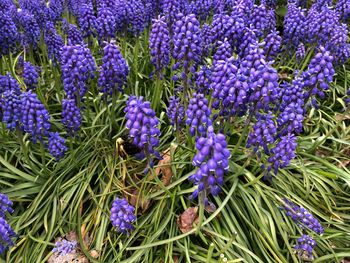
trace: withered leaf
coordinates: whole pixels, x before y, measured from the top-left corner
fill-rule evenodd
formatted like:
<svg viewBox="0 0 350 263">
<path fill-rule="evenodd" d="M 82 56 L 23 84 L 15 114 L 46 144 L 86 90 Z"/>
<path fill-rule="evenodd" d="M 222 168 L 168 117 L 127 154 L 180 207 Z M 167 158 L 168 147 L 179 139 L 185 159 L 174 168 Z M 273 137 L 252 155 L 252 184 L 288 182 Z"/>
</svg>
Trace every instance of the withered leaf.
<svg viewBox="0 0 350 263">
<path fill-rule="evenodd" d="M 177 220 L 177 224 L 182 233 L 186 233 L 190 231 L 190 230 L 194 228 L 194 223 L 197 224 L 199 223 L 198 211 L 198 207 L 191 207 L 189 208 L 188 208 L 179 216 Z"/>
</svg>

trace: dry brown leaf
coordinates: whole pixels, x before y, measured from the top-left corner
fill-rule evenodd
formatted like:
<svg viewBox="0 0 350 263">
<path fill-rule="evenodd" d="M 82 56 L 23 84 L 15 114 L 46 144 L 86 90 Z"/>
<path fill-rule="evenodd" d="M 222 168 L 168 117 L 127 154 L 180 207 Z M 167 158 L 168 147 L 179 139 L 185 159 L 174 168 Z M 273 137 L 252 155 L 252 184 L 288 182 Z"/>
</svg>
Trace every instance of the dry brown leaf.
<svg viewBox="0 0 350 263">
<path fill-rule="evenodd" d="M 180 229 L 182 233 L 186 233 L 190 231 L 190 230 L 194 228 L 193 223 L 198 224 L 199 222 L 198 211 L 198 207 L 192 207 L 188 208 L 179 216 L 177 220 L 177 224 Z"/>
<path fill-rule="evenodd" d="M 135 207 L 139 208 L 138 211 L 142 213 L 143 213 L 148 209 L 150 205 L 150 201 L 149 199 L 145 199 L 143 195 L 140 195 L 139 197 L 139 192 L 137 189 L 133 189 L 131 193 L 131 194 L 126 195 L 126 199 L 127 199 L 129 203 Z"/>
<path fill-rule="evenodd" d="M 171 181 L 173 174 L 171 167 L 171 157 L 169 153 L 169 151 L 168 151 L 162 155 L 163 159 L 158 162 L 158 166 L 155 170 L 156 175 L 162 174 L 162 181 L 164 185 L 165 186 L 169 185 Z"/>
</svg>

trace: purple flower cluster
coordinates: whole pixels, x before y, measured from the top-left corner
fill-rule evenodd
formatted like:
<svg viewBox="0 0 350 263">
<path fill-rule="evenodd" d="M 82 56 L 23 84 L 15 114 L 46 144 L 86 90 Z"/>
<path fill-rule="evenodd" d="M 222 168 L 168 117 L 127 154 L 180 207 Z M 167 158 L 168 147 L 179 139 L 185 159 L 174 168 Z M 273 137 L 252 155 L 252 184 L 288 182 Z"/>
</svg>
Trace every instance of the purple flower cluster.
<svg viewBox="0 0 350 263">
<path fill-rule="evenodd" d="M 92 3 L 88 2 L 84 3 L 80 6 L 79 11 L 77 17 L 78 24 L 83 34 L 84 39 L 85 38 L 90 36 L 94 36 L 97 28 L 97 20 L 95 15 L 94 12 Z"/>
<path fill-rule="evenodd" d="M 214 55 L 213 56 L 213 62 L 212 64 L 214 68 L 215 66 L 218 62 L 220 60 L 226 61 L 232 57 L 232 50 L 231 46 L 227 40 L 226 38 L 222 43 L 222 41 L 218 41 L 217 43 L 218 47 Z"/>
<path fill-rule="evenodd" d="M 197 139 L 196 144 L 197 153 L 194 157 L 192 162 L 194 166 L 199 167 L 195 174 L 189 177 L 189 180 L 194 182 L 199 187 L 193 192 L 192 197 L 195 198 L 199 195 L 200 191 L 204 193 L 204 197 L 205 199 L 210 192 L 214 196 L 218 195 L 221 190 L 220 188 L 224 181 L 224 176 L 225 172 L 229 170 L 229 164 L 230 152 L 227 148 L 227 144 L 225 136 L 222 134 L 215 134 L 212 125 L 208 129 L 208 137 L 201 137 Z"/>
<path fill-rule="evenodd" d="M 273 11 L 266 8 L 267 7 L 263 4 L 259 5 L 254 5 L 252 10 L 250 14 L 250 19 L 249 17 L 250 24 L 257 36 L 258 37 L 259 37 L 263 36 L 265 32 L 270 30 L 275 27 L 276 22 L 275 19 Z"/>
<path fill-rule="evenodd" d="M 16 234 L 7 222 L 4 217 L 0 217 L 0 254 L 3 254 L 9 247 L 14 245 L 13 241 L 11 239 L 13 236 L 14 238 Z"/>
<path fill-rule="evenodd" d="M 349 21 L 350 17 L 350 1 L 348 0 L 339 0 L 338 2 L 337 0 L 336 9 L 337 12 L 340 16 L 342 21 L 347 22 L 345 21 Z"/>
<path fill-rule="evenodd" d="M 28 90 L 29 89 L 35 89 L 38 83 L 39 74 L 38 72 L 38 68 L 30 63 L 31 62 L 24 61 L 23 64 L 23 76 L 24 82 Z"/>
<path fill-rule="evenodd" d="M 125 199 L 116 198 L 113 202 L 111 209 L 111 214 L 110 219 L 113 226 L 117 228 L 117 231 L 123 233 L 123 234 L 127 234 L 127 232 L 133 230 L 134 228 L 132 224 L 132 223 L 136 221 L 135 210 L 133 206 L 128 204 L 127 200 Z"/>
<path fill-rule="evenodd" d="M 19 122 L 21 118 L 21 103 L 20 96 L 19 92 L 13 89 L 9 89 L 4 91 L 0 100 L 0 108 L 2 111 L 2 120 L 6 125 L 7 129 L 12 130 L 19 126 Z"/>
<path fill-rule="evenodd" d="M 235 17 L 224 14 L 215 14 L 213 18 L 213 21 L 211 25 L 212 30 L 211 34 L 212 38 L 212 43 L 216 43 L 218 41 L 223 41 L 226 39 L 228 40 L 232 48 L 236 47 L 244 34 L 243 34 L 245 27 L 244 20 L 238 17 L 237 18 L 233 18 Z"/>
<path fill-rule="evenodd" d="M 9 54 L 11 52 L 16 48 L 16 44 L 19 38 L 19 36 L 16 25 L 11 16 L 6 12 L 6 13 L 2 10 L 0 10 L 0 33 L 1 31 L 0 38 L 0 56 Z"/>
<path fill-rule="evenodd" d="M 45 108 L 41 101 L 38 99 L 36 94 L 31 91 L 28 91 L 21 94 L 20 99 L 21 97 L 21 118 L 20 122 L 24 131 L 28 133 L 32 136 L 32 142 L 36 142 L 37 140 L 42 141 L 44 136 L 48 135 L 49 130 L 51 126 L 50 122 L 50 117 L 49 113 Z"/>
<path fill-rule="evenodd" d="M 249 134 L 247 142 L 247 148 L 254 146 L 254 151 L 257 152 L 260 146 L 261 147 L 262 147 L 265 153 L 265 154 L 269 154 L 269 145 L 275 142 L 275 139 L 277 131 L 276 125 L 272 113 L 267 113 L 269 114 L 263 114 L 265 115 L 259 114 L 257 116 L 257 120 L 253 127 L 251 132 Z"/>
<path fill-rule="evenodd" d="M 274 30 L 275 31 L 272 31 L 266 36 L 265 41 L 264 49 L 264 53 L 268 61 L 272 60 L 277 57 L 277 56 L 279 53 L 280 52 L 282 39 L 280 35 L 279 37 L 278 31 Z"/>
<path fill-rule="evenodd" d="M 294 246 L 294 250 L 296 250 L 299 257 L 302 257 L 303 260 L 313 260 L 312 252 L 314 247 L 316 246 L 316 241 L 308 235 L 305 234 L 297 240 L 297 244 Z"/>
<path fill-rule="evenodd" d="M 301 42 L 300 42 L 297 48 L 296 53 L 296 60 L 299 62 L 305 57 L 306 53 L 304 44 Z"/>
<path fill-rule="evenodd" d="M 190 100 L 188 107 L 186 111 L 187 118 L 186 120 L 186 124 L 190 126 L 190 134 L 191 136 L 195 136 L 196 134 L 200 136 L 205 137 L 207 133 L 207 129 L 212 125 L 211 115 L 211 111 L 208 105 L 208 101 L 203 94 L 197 93 L 193 93 L 193 95 L 191 99 Z"/>
<path fill-rule="evenodd" d="M 268 167 L 268 171 L 272 170 L 273 168 L 275 174 L 277 174 L 279 168 L 283 168 L 287 167 L 292 159 L 294 159 L 295 155 L 295 151 L 297 146 L 297 142 L 296 141 L 297 139 L 294 134 L 288 134 L 281 137 L 279 142 L 277 143 L 275 147 L 271 149 L 271 154 L 268 159 L 268 162 L 272 165 Z"/>
<path fill-rule="evenodd" d="M 84 41 L 81 33 L 78 27 L 72 24 L 69 24 L 67 30 L 67 44 L 68 46 L 79 45 L 83 45 Z"/>
<path fill-rule="evenodd" d="M 283 208 L 288 216 L 290 216 L 292 219 L 294 221 L 303 228 L 308 228 L 308 229 L 313 231 L 318 234 L 323 234 L 324 230 L 324 229 L 320 223 L 308 210 L 301 206 L 299 206 L 287 199 L 283 199 Z"/>
<path fill-rule="evenodd" d="M 150 155 L 153 154 L 158 158 L 160 158 L 159 154 L 154 148 L 159 145 L 159 141 L 160 131 L 157 126 L 158 126 L 159 122 L 153 109 L 151 109 L 151 105 L 149 101 L 144 101 L 143 97 L 130 96 L 125 109 L 126 115 L 125 117 L 127 121 L 126 124 L 126 128 L 129 129 L 129 136 L 133 139 L 133 143 L 143 150 L 146 157 L 148 158 L 149 164 L 152 168 L 153 164 L 150 159 Z"/>
<path fill-rule="evenodd" d="M 63 99 L 62 102 L 62 122 L 66 128 L 68 135 L 72 136 L 73 135 L 78 131 L 80 130 L 82 119 L 81 113 L 79 108 L 76 104 L 76 103 L 75 99 Z"/>
<path fill-rule="evenodd" d="M 210 87 L 213 91 L 212 96 L 215 99 L 212 105 L 213 109 L 220 109 L 220 116 L 228 116 L 233 115 L 240 110 L 245 102 L 247 94 L 247 87 L 246 82 L 242 81 L 243 76 L 239 75 L 237 67 L 234 65 L 235 61 L 233 57 L 231 57 L 225 60 L 221 60 L 217 61 L 215 65 L 213 65 L 211 77 L 211 83 Z"/>
<path fill-rule="evenodd" d="M 48 55 L 50 59 L 54 62 L 60 62 L 61 58 L 61 52 L 64 45 L 62 38 L 57 32 L 53 23 L 49 21 L 48 21 L 45 28 L 44 35 L 44 39 L 47 46 Z"/>
<path fill-rule="evenodd" d="M 170 60 L 170 41 L 169 32 L 165 21 L 165 17 L 161 17 L 161 18 L 152 20 L 152 27 L 149 41 L 151 58 L 151 62 L 155 67 L 159 76 L 161 73 L 169 64 Z"/>
<path fill-rule="evenodd" d="M 63 84 L 64 84 L 64 90 L 66 94 L 67 98 L 74 98 L 78 100 L 83 98 L 83 97 L 87 91 L 87 81 L 94 77 L 94 73 L 96 69 L 95 63 L 92 55 L 90 51 L 86 46 L 80 45 L 73 46 L 64 46 L 62 52 L 62 59 L 61 63 Z"/>
<path fill-rule="evenodd" d="M 195 16 L 192 14 L 187 16 L 179 15 L 180 19 L 175 22 L 173 42 L 174 46 L 173 55 L 174 59 L 176 59 L 176 63 L 173 67 L 174 70 L 183 67 L 182 79 L 186 79 L 190 69 L 192 72 L 191 65 L 199 62 L 201 57 L 201 36 L 200 25 L 198 21 Z"/>
<path fill-rule="evenodd" d="M 69 241 L 65 239 L 62 240 L 57 242 L 55 242 L 55 246 L 52 251 L 52 252 L 56 253 L 60 255 L 66 255 L 71 253 L 75 251 L 77 247 L 77 242 L 75 241 Z"/>
<path fill-rule="evenodd" d="M 332 62 L 333 62 L 333 58 L 330 54 L 324 47 L 320 47 L 318 53 L 312 58 L 310 63 L 306 72 L 303 73 L 304 85 L 308 90 L 307 97 L 310 97 L 316 95 L 320 96 L 320 98 L 324 98 L 324 91 L 330 87 L 328 83 L 333 81 L 333 76 L 335 73 Z"/>
<path fill-rule="evenodd" d="M 175 129 L 179 130 L 179 128 L 183 125 L 184 121 L 184 107 L 181 103 L 179 98 L 175 96 L 171 96 L 169 101 L 169 105 L 167 111 L 167 115 L 170 121 L 171 125 L 175 127 Z"/>
<path fill-rule="evenodd" d="M 5 218 L 6 213 L 12 213 L 14 211 L 12 207 L 13 203 L 9 198 L 8 196 L 2 193 L 0 193 L 0 216 L 1 218 Z"/>
<path fill-rule="evenodd" d="M 15 233 L 7 222 L 6 219 L 6 213 L 12 213 L 13 211 L 12 206 L 13 204 L 11 200 L 4 194 L 0 193 L 0 255 L 4 253 L 8 248 L 14 244 L 11 238 L 15 237 Z"/>
<path fill-rule="evenodd" d="M 209 91 L 211 75 L 211 70 L 205 65 L 200 67 L 199 71 L 196 72 L 194 76 L 195 82 L 195 88 L 198 93 L 200 93 L 207 94 Z"/>
<path fill-rule="evenodd" d="M 64 155 L 67 149 L 67 148 L 65 145 L 65 139 L 60 136 L 58 132 L 50 132 L 48 135 L 48 146 L 47 146 L 51 155 L 55 157 L 56 161 L 59 161 Z"/>
<path fill-rule="evenodd" d="M 305 26 L 306 28 L 306 18 L 304 14 L 304 11 L 294 3 L 290 2 L 287 6 L 288 6 L 288 10 L 284 21 L 284 30 L 283 34 L 284 38 L 284 42 L 288 45 L 294 46 L 296 48 L 299 44 L 301 40 L 305 37 L 306 31 Z"/>
<path fill-rule="evenodd" d="M 22 42 L 23 46 L 27 47 L 30 45 L 36 47 L 40 39 L 40 35 L 41 33 L 40 28 L 33 14 L 32 14 L 25 10 L 18 10 L 16 15 L 18 22 L 18 23 L 23 29 L 22 38 Z"/>
<path fill-rule="evenodd" d="M 97 22 L 97 27 L 98 37 L 100 44 L 104 41 L 108 41 L 113 38 L 115 38 L 116 28 L 116 22 L 115 18 L 111 9 L 103 5 L 98 10 L 98 14 L 96 22 Z"/>
<path fill-rule="evenodd" d="M 121 93 L 123 91 L 123 87 L 127 82 L 127 78 L 129 70 L 126 60 L 122 56 L 117 45 L 112 41 L 103 48 L 104 54 L 102 60 L 102 65 L 100 69 L 100 73 L 98 81 L 98 85 L 101 91 L 106 95 L 111 95 L 116 92 L 116 86 Z"/>
</svg>

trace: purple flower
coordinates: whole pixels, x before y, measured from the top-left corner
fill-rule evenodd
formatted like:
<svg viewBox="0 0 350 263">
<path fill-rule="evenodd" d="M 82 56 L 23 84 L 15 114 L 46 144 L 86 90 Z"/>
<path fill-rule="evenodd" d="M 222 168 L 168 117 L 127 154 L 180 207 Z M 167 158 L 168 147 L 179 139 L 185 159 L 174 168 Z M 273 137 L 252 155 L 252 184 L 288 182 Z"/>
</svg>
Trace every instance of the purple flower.
<svg viewBox="0 0 350 263">
<path fill-rule="evenodd" d="M 45 108 L 45 107 L 37 97 L 37 95 L 31 91 L 28 91 L 21 94 L 20 99 L 21 97 L 21 118 L 20 122 L 24 131 L 28 133 L 32 136 L 32 141 L 35 142 L 38 140 L 42 141 L 44 135 L 48 135 L 49 130 L 51 126 L 50 121 L 49 123 L 50 117 L 49 112 Z"/>
<path fill-rule="evenodd" d="M 275 138 L 277 131 L 276 125 L 275 124 L 274 117 L 270 111 L 268 114 L 258 114 L 257 116 L 257 120 L 248 136 L 247 144 L 247 148 L 254 146 L 254 151 L 257 152 L 260 146 L 261 147 L 262 147 L 265 153 L 269 155 L 269 145 L 275 142 Z"/>
<path fill-rule="evenodd" d="M 170 28 L 173 24 L 174 24 L 177 19 L 178 14 L 185 12 L 185 7 L 186 5 L 184 0 L 162 0 L 161 2 L 162 16 L 163 14 L 166 18 L 167 23 Z"/>
<path fill-rule="evenodd" d="M 67 98 L 76 98 L 77 100 L 82 99 L 87 91 L 87 80 L 94 78 L 94 73 L 96 69 L 95 63 L 92 55 L 90 51 L 86 46 L 80 45 L 73 46 L 64 46 L 62 52 L 62 59 L 61 63 L 63 83 Z"/>
<path fill-rule="evenodd" d="M 295 3 L 288 3 L 287 8 L 288 6 L 288 10 L 284 20 L 284 24 L 283 28 L 284 28 L 283 34 L 284 40 L 285 43 L 292 46 L 297 47 L 302 39 L 305 38 L 306 31 L 305 28 L 307 24 L 305 14 L 304 16 L 303 10 L 295 5 Z"/>
<path fill-rule="evenodd" d="M 330 51 L 330 52 L 334 58 L 334 61 L 339 64 L 342 64 L 346 62 L 350 57 L 350 43 L 348 43 L 348 34 L 349 36 L 348 26 L 345 24 L 341 24 L 333 27 L 333 30 L 330 37 L 325 44 L 325 48 Z"/>
<path fill-rule="evenodd" d="M 205 21 L 206 19 L 210 14 L 213 7 L 214 0 L 192 0 L 189 5 L 189 13 L 194 14 L 198 17 L 199 17 L 200 20 Z"/>
<path fill-rule="evenodd" d="M 61 20 L 61 17 L 64 11 L 66 6 L 65 5 L 65 1 L 63 0 L 50 0 L 48 4 L 49 6 L 49 16 L 51 21 L 55 22 Z"/>
<path fill-rule="evenodd" d="M 103 5 L 98 10 L 98 14 L 96 22 L 97 22 L 97 29 L 99 42 L 101 43 L 104 41 L 108 41 L 112 38 L 115 38 L 116 28 L 116 21 L 111 9 Z"/>
<path fill-rule="evenodd" d="M 18 23 L 23 29 L 22 44 L 26 47 L 30 46 L 28 45 L 33 45 L 35 48 L 40 39 L 40 35 L 41 33 L 40 28 L 33 14 L 32 14 L 25 10 L 20 10 L 20 8 L 17 12 L 16 16 L 18 21 Z"/>
<path fill-rule="evenodd" d="M 340 15 L 342 21 L 346 22 L 347 21 L 350 19 L 350 1 L 348 0 L 339 0 L 336 5 L 336 9 L 337 13 Z"/>
<path fill-rule="evenodd" d="M 38 71 L 37 67 L 31 64 L 30 62 L 24 61 L 23 66 L 23 76 L 24 82 L 28 90 L 29 89 L 35 89 L 38 83 L 39 74 Z"/>
<path fill-rule="evenodd" d="M 202 56 L 201 60 L 203 61 L 207 57 L 210 55 L 210 52 L 212 48 L 212 35 L 211 27 L 210 25 L 205 23 L 205 24 L 202 25 L 201 31 L 201 35 L 202 43 L 201 41 Z"/>
<path fill-rule="evenodd" d="M 13 213 L 14 210 L 12 208 L 13 203 L 9 198 L 8 196 L 2 193 L 0 193 L 0 218 L 5 218 L 5 214 L 8 213 Z"/>
<path fill-rule="evenodd" d="M 274 10 L 267 9 L 265 5 L 261 4 L 262 5 L 254 5 L 250 14 L 250 22 L 251 28 L 253 28 L 256 35 L 259 37 L 263 36 L 266 31 L 268 32 L 273 29 L 275 28 L 276 23 L 276 19 L 274 14 Z"/>
<path fill-rule="evenodd" d="M 2 95 L 2 97 L 0 97 L 0 108 L 2 111 L 2 122 L 4 122 L 9 130 L 13 130 L 17 127 L 19 126 L 19 122 L 21 118 L 21 105 L 20 94 L 17 90 L 11 89 L 7 89 Z"/>
<path fill-rule="evenodd" d="M 16 42 L 17 42 L 19 38 L 19 34 L 18 33 L 17 28 L 11 16 L 7 12 L 5 13 L 4 11 L 0 11 L 0 33 L 1 31 L 0 38 L 0 58 L 2 55 L 6 55 L 13 51 L 16 47 Z"/>
<path fill-rule="evenodd" d="M 188 80 L 188 75 L 190 70 L 194 74 L 194 65 L 200 61 L 201 55 L 201 34 L 200 25 L 198 21 L 195 16 L 192 14 L 187 16 L 179 15 L 181 17 L 175 22 L 174 29 L 174 36 L 173 41 L 174 45 L 173 56 L 177 63 L 173 67 L 174 71 L 175 70 L 181 67 L 183 68 L 182 79 L 184 79 L 185 85 L 187 85 L 186 80 Z"/>
<path fill-rule="evenodd" d="M 175 96 L 171 96 L 170 98 L 169 105 L 167 111 L 167 115 L 170 121 L 171 125 L 175 127 L 175 129 L 179 130 L 179 128 L 183 125 L 184 121 L 184 107 L 181 103 L 179 98 Z"/>
<path fill-rule="evenodd" d="M 213 18 L 211 34 L 212 38 L 212 43 L 214 44 L 218 41 L 223 41 L 226 39 L 228 40 L 232 48 L 237 47 L 240 42 L 243 35 L 244 29 L 245 28 L 244 21 L 242 18 L 230 16 L 225 14 L 215 14 Z"/>
<path fill-rule="evenodd" d="M 9 74 L 5 75 L 6 76 L 0 75 L 0 97 L 2 93 L 8 90 L 13 90 L 19 93 L 21 92 L 20 87 L 17 81 L 8 73 Z"/>
<path fill-rule="evenodd" d="M 199 71 L 196 72 L 194 76 L 195 80 L 195 88 L 198 93 L 208 94 L 209 93 L 211 74 L 211 70 L 205 65 L 200 67 Z"/>
<path fill-rule="evenodd" d="M 62 241 L 55 242 L 55 246 L 52 251 L 52 252 L 56 253 L 60 255 L 66 255 L 71 253 L 75 251 L 77 247 L 77 242 L 75 241 L 69 241 L 65 239 L 60 240 Z"/>
<path fill-rule="evenodd" d="M 227 144 L 225 136 L 222 134 L 215 134 L 212 125 L 208 129 L 208 137 L 201 137 L 197 139 L 196 144 L 197 153 L 194 157 L 192 162 L 194 166 L 199 167 L 195 174 L 191 175 L 189 178 L 189 180 L 199 187 L 192 193 L 192 198 L 196 198 L 199 194 L 199 193 L 203 192 L 204 196 L 204 202 L 207 202 L 207 197 L 210 193 L 214 196 L 218 195 L 221 190 L 221 186 L 224 182 L 224 174 L 229 170 L 229 164 L 230 152 L 227 148 Z"/>
<path fill-rule="evenodd" d="M 288 134 L 286 135 L 281 137 L 279 142 L 277 143 L 275 147 L 271 149 L 271 154 L 269 158 L 268 157 L 268 161 L 271 165 L 272 166 L 268 167 L 268 171 L 269 171 L 273 168 L 274 169 L 274 173 L 277 174 L 279 168 L 283 168 L 287 167 L 292 159 L 294 159 L 295 155 L 295 151 L 297 146 L 297 142 L 296 141 L 297 139 L 294 134 Z"/>
<path fill-rule="evenodd" d="M 76 104 L 75 99 L 63 99 L 62 102 L 62 109 L 63 107 L 62 114 L 62 122 L 63 124 L 66 128 L 68 135 L 72 136 L 73 135 L 78 131 L 80 130 L 82 119 L 80 110 Z"/>
<path fill-rule="evenodd" d="M 301 206 L 299 206 L 295 204 L 289 200 L 285 198 L 284 200 L 283 198 L 283 205 L 282 209 L 287 213 L 285 214 L 292 218 L 293 221 L 297 223 L 300 227 L 309 229 L 309 230 L 313 231 L 318 234 L 323 234 L 324 230 L 320 223 L 308 210 Z"/>
<path fill-rule="evenodd" d="M 244 33 L 238 46 L 238 51 L 239 57 L 244 58 L 248 56 L 249 56 L 249 54 L 253 52 L 257 52 L 256 50 L 261 44 L 258 43 L 258 39 L 256 35 L 252 29 L 246 27 L 245 29 L 244 27 Z M 263 50 L 262 49 L 260 53 L 263 54 Z"/>
<path fill-rule="evenodd" d="M 308 90 L 306 97 L 310 97 L 316 95 L 320 96 L 322 98 L 325 96 L 324 91 L 328 89 L 329 85 L 328 83 L 333 81 L 333 76 L 335 73 L 332 62 L 333 62 L 333 58 L 330 54 L 324 47 L 320 47 L 318 52 L 311 60 L 307 70 L 303 74 L 304 85 Z"/>
<path fill-rule="evenodd" d="M 45 23 L 50 20 L 49 19 L 49 9 L 46 4 L 46 1 L 42 0 L 19 0 L 18 2 L 21 9 L 23 10 L 27 10 L 29 13 L 33 14 L 37 22 L 41 28 L 45 27 Z"/>
<path fill-rule="evenodd" d="M 215 109 L 220 109 L 220 115 L 225 117 L 233 115 L 241 109 L 243 104 L 246 102 L 247 92 L 248 88 L 246 84 L 243 80 L 243 77 L 238 74 L 238 69 L 234 64 L 235 62 L 234 57 L 230 57 L 229 59 L 217 61 L 215 65 L 213 65 L 211 77 L 211 83 L 210 87 L 213 91 L 212 96 L 214 99 L 212 106 Z"/>
<path fill-rule="evenodd" d="M 127 15 L 129 27 L 129 31 L 135 36 L 138 36 L 143 32 L 146 25 L 146 20 L 145 7 L 142 0 L 128 0 L 127 2 L 126 0 L 127 6 Z"/>
<path fill-rule="evenodd" d="M 0 254 L 3 254 L 9 247 L 14 245 L 13 241 L 10 239 L 13 237 L 15 237 L 16 233 L 15 233 L 7 222 L 3 217 L 0 217 Z"/>
<path fill-rule="evenodd" d="M 278 81 L 278 74 L 275 68 L 273 68 L 269 63 L 264 62 L 260 66 L 251 68 L 248 83 L 249 88 L 248 95 L 248 101 L 254 110 L 265 109 L 265 110 L 270 108 L 270 104 L 278 100 L 280 95 Z"/>
<path fill-rule="evenodd" d="M 290 133 L 300 134 L 302 132 L 303 126 L 304 116 L 305 112 L 304 108 L 304 104 L 300 104 L 297 102 L 292 102 L 286 106 L 280 114 L 277 121 L 278 122 L 278 126 L 279 134 L 283 134 L 284 135 Z"/>
<path fill-rule="evenodd" d="M 49 21 L 46 24 L 46 26 L 44 34 L 44 39 L 47 46 L 48 55 L 51 60 L 55 62 L 60 62 L 61 58 L 61 54 L 62 48 L 64 45 L 62 38 L 57 32 L 53 23 Z"/>
<path fill-rule="evenodd" d="M 210 117 L 211 115 L 211 111 L 209 107 L 208 106 L 208 101 L 204 96 L 203 94 L 197 93 L 193 93 L 193 95 L 188 105 L 186 112 L 187 117 L 186 122 L 187 125 L 190 125 L 190 132 L 191 136 L 195 136 L 196 134 L 200 136 L 204 137 L 206 136 L 208 127 L 212 125 L 212 121 Z"/>
<path fill-rule="evenodd" d="M 212 64 L 214 68 L 215 66 L 219 60 L 227 61 L 228 59 L 232 57 L 232 50 L 231 46 L 227 40 L 226 38 L 222 43 L 222 41 L 218 41 L 217 43 L 218 47 L 213 57 L 213 62 Z"/>
<path fill-rule="evenodd" d="M 92 35 L 93 37 L 95 34 L 95 32 L 97 28 L 97 22 L 96 17 L 94 14 L 92 3 L 89 2 L 81 4 L 81 5 L 78 12 L 77 18 L 78 24 L 83 34 L 83 37 L 86 38 Z"/>
<path fill-rule="evenodd" d="M 296 60 L 299 62 L 305 57 L 306 53 L 304 44 L 301 42 L 300 42 L 297 48 L 296 55 Z"/>
<path fill-rule="evenodd" d="M 79 45 L 83 45 L 84 43 L 84 41 L 81 33 L 78 27 L 72 24 L 69 24 L 66 29 L 67 37 L 67 44 L 68 46 Z"/>
<path fill-rule="evenodd" d="M 115 41 L 111 41 L 110 43 L 103 48 L 104 54 L 102 60 L 102 65 L 100 69 L 100 73 L 98 81 L 98 85 L 101 91 L 106 95 L 112 95 L 115 91 L 117 87 L 120 92 L 124 91 L 123 90 L 123 86 L 127 83 L 127 78 L 129 70 L 127 63 L 119 51 L 118 47 L 115 43 Z"/>
<path fill-rule="evenodd" d="M 313 257 L 312 253 L 313 249 L 316 245 L 316 241 L 308 235 L 305 234 L 297 240 L 297 244 L 294 246 L 294 250 L 296 250 L 299 257 L 300 257 L 304 260 L 309 260 L 313 261 Z"/>
<path fill-rule="evenodd" d="M 136 221 L 135 211 L 135 208 L 131 205 L 129 205 L 127 200 L 125 199 L 116 198 L 113 202 L 111 209 L 111 214 L 110 219 L 113 226 L 117 228 L 117 231 L 123 233 L 123 234 L 127 234 L 127 232 L 133 230 L 135 226 L 131 225 Z"/>
<path fill-rule="evenodd" d="M 149 164 L 152 168 L 153 164 L 150 159 L 150 155 L 153 154 L 158 158 L 160 158 L 159 154 L 154 148 L 159 145 L 159 141 L 160 131 L 157 127 L 159 123 L 155 112 L 151 107 L 150 102 L 144 101 L 143 97 L 130 96 L 127 102 L 125 110 L 126 115 L 125 117 L 127 121 L 126 124 L 126 128 L 129 129 L 129 136 L 133 139 L 133 143 L 143 150 L 145 155 L 148 159 Z"/>
<path fill-rule="evenodd" d="M 58 161 L 63 157 L 67 149 L 67 148 L 65 145 L 65 139 L 60 136 L 58 132 L 50 132 L 48 135 L 48 146 L 47 146 L 51 155 Z"/>
<path fill-rule="evenodd" d="M 278 31 L 274 31 L 276 30 L 272 31 L 266 36 L 265 41 L 264 49 L 264 53 L 268 61 L 275 59 L 280 52 L 280 50 L 282 39 L 280 35 L 279 37 Z"/>
<path fill-rule="evenodd" d="M 157 73 L 161 76 L 163 70 L 168 67 L 170 60 L 170 41 L 169 32 L 165 21 L 165 17 L 160 17 L 162 18 L 152 20 L 152 27 L 149 42 L 151 58 L 151 63 L 155 66 Z"/>
</svg>

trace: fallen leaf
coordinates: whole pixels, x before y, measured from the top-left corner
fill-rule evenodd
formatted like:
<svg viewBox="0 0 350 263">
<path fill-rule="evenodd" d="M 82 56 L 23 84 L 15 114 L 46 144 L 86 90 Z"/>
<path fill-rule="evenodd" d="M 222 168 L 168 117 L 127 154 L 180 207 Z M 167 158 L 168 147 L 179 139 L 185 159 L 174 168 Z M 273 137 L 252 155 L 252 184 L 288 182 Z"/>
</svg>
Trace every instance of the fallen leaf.
<svg viewBox="0 0 350 263">
<path fill-rule="evenodd" d="M 171 163 L 171 157 L 168 150 L 167 152 L 162 155 L 163 159 L 158 162 L 158 166 L 155 170 L 156 175 L 162 174 L 162 179 L 161 179 L 164 185 L 165 186 L 169 185 L 171 181 L 173 174 L 170 163 Z"/>
<path fill-rule="evenodd" d="M 138 190 L 134 188 L 131 193 L 125 196 L 129 203 L 135 207 L 140 208 L 138 209 L 139 213 L 143 213 L 149 208 L 150 204 L 151 203 L 149 199 L 145 199 L 143 195 L 142 194 L 140 195 Z"/>
<path fill-rule="evenodd" d="M 199 222 L 198 211 L 198 207 L 191 207 L 189 208 L 188 208 L 179 216 L 177 220 L 177 224 L 180 229 L 182 233 L 186 233 L 193 229 L 193 225 L 194 223 L 198 224 Z"/>
</svg>

